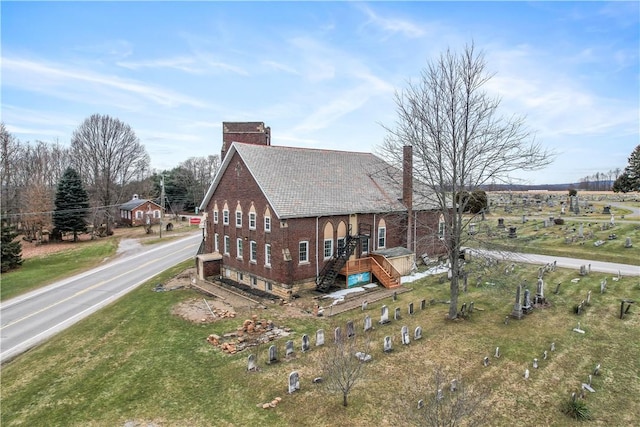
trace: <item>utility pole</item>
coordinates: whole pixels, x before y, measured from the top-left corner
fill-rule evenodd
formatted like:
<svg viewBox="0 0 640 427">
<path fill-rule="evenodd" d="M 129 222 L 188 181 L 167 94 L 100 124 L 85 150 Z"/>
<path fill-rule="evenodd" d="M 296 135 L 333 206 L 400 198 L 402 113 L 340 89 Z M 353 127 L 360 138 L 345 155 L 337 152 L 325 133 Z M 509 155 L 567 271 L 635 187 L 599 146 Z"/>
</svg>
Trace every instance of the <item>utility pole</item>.
<svg viewBox="0 0 640 427">
<path fill-rule="evenodd" d="M 161 175 L 161 208 L 160 225 L 159 238 L 162 238 L 163 219 L 164 215 L 165 203 L 165 197 L 164 190 L 165 192 L 164 185 L 164 177 L 165 176 Z"/>
</svg>

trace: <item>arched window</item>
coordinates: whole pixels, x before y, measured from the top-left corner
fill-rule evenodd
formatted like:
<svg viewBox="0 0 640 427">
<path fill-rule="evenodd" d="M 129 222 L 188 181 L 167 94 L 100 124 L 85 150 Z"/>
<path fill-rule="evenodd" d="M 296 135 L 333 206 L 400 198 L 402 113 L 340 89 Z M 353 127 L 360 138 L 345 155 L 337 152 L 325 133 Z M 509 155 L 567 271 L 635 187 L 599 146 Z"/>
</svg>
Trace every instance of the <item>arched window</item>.
<svg viewBox="0 0 640 427">
<path fill-rule="evenodd" d="M 334 230 L 333 226 L 330 222 L 326 222 L 324 229 L 324 260 L 331 258 L 333 256 L 334 244 Z"/>
<path fill-rule="evenodd" d="M 340 221 L 337 228 L 337 252 L 339 255 L 346 245 L 347 227 L 344 221 Z"/>
</svg>

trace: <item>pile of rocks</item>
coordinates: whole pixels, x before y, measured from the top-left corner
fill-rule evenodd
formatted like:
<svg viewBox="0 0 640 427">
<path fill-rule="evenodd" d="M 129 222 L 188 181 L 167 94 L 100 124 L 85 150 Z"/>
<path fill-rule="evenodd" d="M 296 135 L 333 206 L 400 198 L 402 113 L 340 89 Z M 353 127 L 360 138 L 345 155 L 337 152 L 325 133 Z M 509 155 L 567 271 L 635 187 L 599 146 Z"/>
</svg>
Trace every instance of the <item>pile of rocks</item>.
<svg viewBox="0 0 640 427">
<path fill-rule="evenodd" d="M 246 319 L 241 326 L 236 329 L 236 331 L 227 333 L 222 336 L 212 334 L 207 337 L 207 341 L 211 344 L 218 347 L 225 353 L 234 354 L 247 348 L 272 341 L 281 336 L 287 336 L 291 332 L 290 328 L 280 328 L 275 326 L 273 321 L 264 319 L 258 320 L 258 315 L 253 315 L 251 319 Z"/>
<path fill-rule="evenodd" d="M 266 409 L 274 408 L 281 402 L 282 398 L 280 397 L 276 397 L 270 402 L 256 405 L 259 407 L 263 407 L 261 408 Z"/>
</svg>

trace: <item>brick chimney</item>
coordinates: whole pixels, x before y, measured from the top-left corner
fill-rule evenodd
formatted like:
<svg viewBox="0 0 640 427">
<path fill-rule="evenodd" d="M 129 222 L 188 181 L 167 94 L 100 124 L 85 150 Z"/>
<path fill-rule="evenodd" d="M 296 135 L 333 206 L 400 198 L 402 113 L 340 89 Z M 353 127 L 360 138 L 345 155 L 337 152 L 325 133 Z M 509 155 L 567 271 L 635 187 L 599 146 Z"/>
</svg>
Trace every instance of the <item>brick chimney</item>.
<svg viewBox="0 0 640 427">
<path fill-rule="evenodd" d="M 413 181 L 413 169 L 412 150 L 412 146 L 408 145 L 403 147 L 402 194 L 402 199 L 403 203 L 407 209 L 407 249 L 413 250 Z"/>
<path fill-rule="evenodd" d="M 265 127 L 264 122 L 223 122 L 222 126 L 223 134 L 223 139 L 221 153 L 221 162 L 222 162 L 230 146 L 234 142 L 238 142 L 252 144 L 269 146 L 271 143 L 271 131 L 270 127 Z"/>
</svg>

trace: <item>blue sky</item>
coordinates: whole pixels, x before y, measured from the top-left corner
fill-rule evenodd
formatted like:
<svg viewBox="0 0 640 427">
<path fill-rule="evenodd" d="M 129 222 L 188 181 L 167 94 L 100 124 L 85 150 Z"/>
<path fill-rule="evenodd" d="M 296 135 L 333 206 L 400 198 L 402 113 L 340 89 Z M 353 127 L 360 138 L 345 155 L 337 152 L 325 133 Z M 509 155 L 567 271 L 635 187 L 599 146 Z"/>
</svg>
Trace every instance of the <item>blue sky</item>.
<svg viewBox="0 0 640 427">
<path fill-rule="evenodd" d="M 632 149 L 639 143 L 640 17 L 639 2 L 176 2 L 1 2 L 2 90 L 2 121 L 20 141 L 56 141 L 68 145 L 73 131 L 92 113 L 108 114 L 129 124 L 149 152 L 154 169 L 170 169 L 190 157 L 220 153 L 222 121 L 263 121 L 272 128 L 272 145 L 375 152 L 386 134 L 381 124 L 391 125 L 395 119 L 394 90 L 401 89 L 446 48 L 459 51 L 470 41 L 485 52 L 489 70 L 496 73 L 485 89 L 502 99 L 502 113 L 525 116 L 539 143 L 558 152 L 555 162 L 544 170 L 516 175 L 531 183 L 566 183 L 596 172 L 625 167 Z"/>
</svg>

